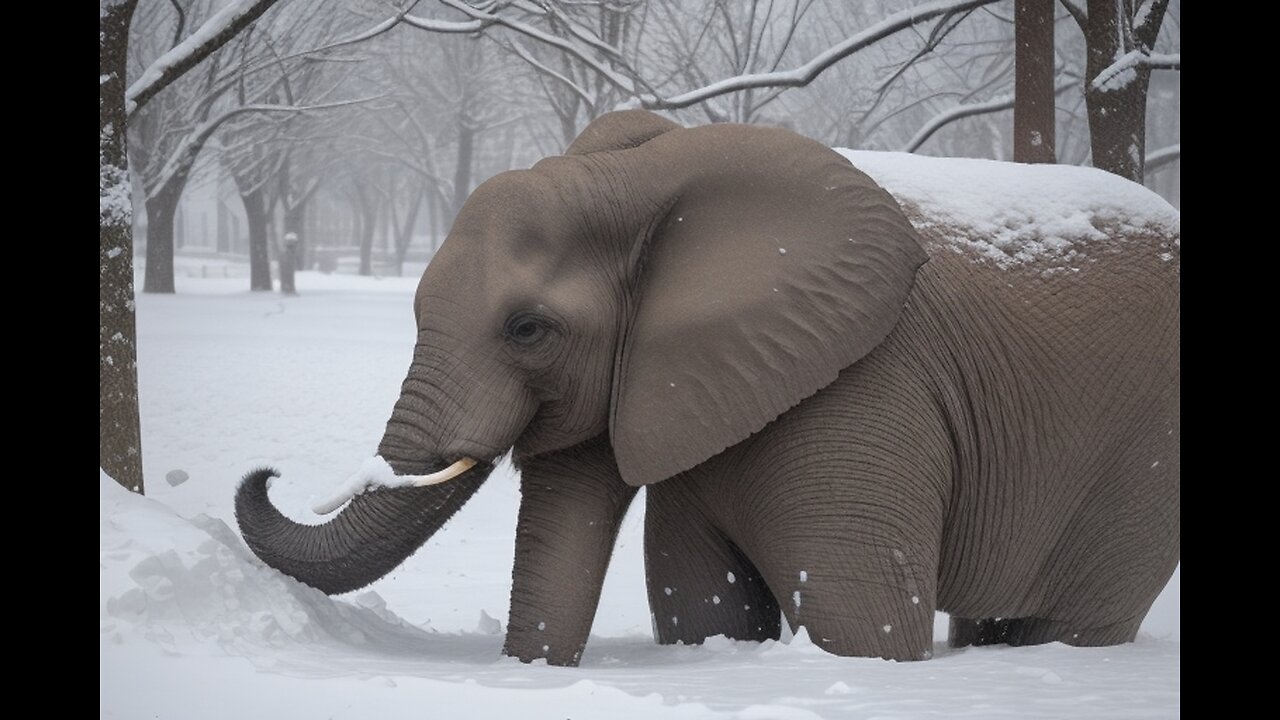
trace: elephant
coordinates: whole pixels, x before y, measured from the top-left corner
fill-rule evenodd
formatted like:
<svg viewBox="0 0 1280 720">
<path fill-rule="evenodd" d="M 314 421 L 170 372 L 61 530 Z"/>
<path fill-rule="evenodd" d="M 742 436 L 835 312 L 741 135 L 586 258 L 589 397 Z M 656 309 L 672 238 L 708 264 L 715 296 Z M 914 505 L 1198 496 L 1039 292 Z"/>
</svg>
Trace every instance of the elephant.
<svg viewBox="0 0 1280 720">
<path fill-rule="evenodd" d="M 248 473 L 238 487 L 234 507 L 242 536 L 262 562 L 329 594 L 344 593 L 374 582 L 408 557 L 468 501 L 507 452 L 522 473 L 506 655 L 573 667 L 580 663 L 620 524 L 639 487 L 647 487 L 644 544 L 646 583 L 656 642 L 695 644 L 713 636 L 760 641 L 779 638 L 783 620 L 830 654 L 904 660 L 931 658 L 935 609 L 952 613 L 951 645 L 1052 642 L 1091 646 L 1129 642 L 1179 561 L 1179 227 L 1175 209 L 1147 224 L 1126 216 L 1096 219 L 1080 236 L 999 248 L 932 211 L 933 189 L 901 200 L 840 153 L 788 130 L 731 124 L 684 127 L 644 110 L 623 110 L 599 116 L 561 155 L 489 179 L 471 193 L 413 297 L 417 337 L 409 369 L 376 452 L 401 476 L 433 472 L 431 486 L 372 489 L 354 497 L 332 521 L 312 527 L 286 519 L 268 499 L 269 467 Z M 1100 171 L 1077 169 L 1105 195 L 1149 192 Z M 942 181 L 943 191 L 982 195 L 981 178 L 969 183 Z M 995 162 L 1017 179 L 1033 171 Z"/>
</svg>

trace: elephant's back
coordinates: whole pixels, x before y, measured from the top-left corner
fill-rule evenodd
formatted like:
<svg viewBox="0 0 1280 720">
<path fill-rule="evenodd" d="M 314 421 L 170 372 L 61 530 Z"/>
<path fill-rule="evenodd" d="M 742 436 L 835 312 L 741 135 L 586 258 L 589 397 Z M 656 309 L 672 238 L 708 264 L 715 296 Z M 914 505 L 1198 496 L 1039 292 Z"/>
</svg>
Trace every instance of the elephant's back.
<svg viewBox="0 0 1280 720">
<path fill-rule="evenodd" d="M 1050 275 L 1077 273 L 1082 265 L 1117 255 L 1147 254 L 1163 263 L 1163 273 L 1177 273 L 1180 251 L 1180 213 L 1157 194 L 1139 184 L 1094 168 L 1058 165 L 1031 165 L 969 158 L 938 158 L 902 153 L 838 150 L 845 158 L 892 194 L 916 229 L 930 253 L 948 252 L 963 256 L 973 263 L 1014 274 Z"/>
</svg>

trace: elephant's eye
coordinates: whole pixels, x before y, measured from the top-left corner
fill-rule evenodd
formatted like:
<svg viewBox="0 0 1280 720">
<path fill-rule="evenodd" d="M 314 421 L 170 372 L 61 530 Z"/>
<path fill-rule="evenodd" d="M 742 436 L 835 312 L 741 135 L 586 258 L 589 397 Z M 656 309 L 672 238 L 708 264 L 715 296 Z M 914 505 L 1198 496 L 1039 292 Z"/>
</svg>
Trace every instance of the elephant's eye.
<svg viewBox="0 0 1280 720">
<path fill-rule="evenodd" d="M 546 335 L 548 324 L 539 316 L 528 313 L 520 313 L 513 316 L 506 322 L 505 335 L 513 342 L 520 345 L 531 345 L 539 341 Z"/>
</svg>

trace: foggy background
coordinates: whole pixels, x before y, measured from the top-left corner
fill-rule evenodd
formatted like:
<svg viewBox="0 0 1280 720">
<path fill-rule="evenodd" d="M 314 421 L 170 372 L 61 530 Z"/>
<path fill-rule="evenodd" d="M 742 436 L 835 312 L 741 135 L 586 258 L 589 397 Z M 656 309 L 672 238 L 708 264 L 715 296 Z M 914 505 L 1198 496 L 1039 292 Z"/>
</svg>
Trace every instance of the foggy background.
<svg viewBox="0 0 1280 720">
<path fill-rule="evenodd" d="M 145 268 L 144 291 L 173 292 L 173 276 L 250 278 L 255 289 L 271 289 L 286 231 L 298 235 L 298 268 L 375 275 L 418 274 L 440 243 L 469 192 L 492 175 L 560 153 L 590 120 L 613 109 L 636 106 L 642 97 L 669 98 L 735 76 L 794 68 L 906 8 L 927 5 L 916 1 L 848 2 L 829 0 L 572 0 L 487 6 L 521 28 L 489 23 L 474 31 L 460 2 L 380 2 L 369 0 L 280 2 L 253 25 L 140 109 L 128 123 L 137 265 Z M 1013 95 L 1013 3 L 997 3 L 941 16 L 875 42 L 832 65 L 806 87 L 759 88 L 727 94 L 664 114 L 685 125 L 737 122 L 785 127 L 832 146 L 1012 160 L 1012 110 L 980 111 Z M 1066 3 L 1055 3 L 1056 157 L 1061 164 L 1092 164 L 1085 99 L 1085 37 Z M 1146 185 L 1180 206 L 1180 74 L 1152 69 L 1146 115 Z M 211 0 L 141 0 L 128 38 L 131 78 L 221 7 Z M 1179 53 L 1180 1 L 1170 2 L 1155 47 L 1161 53 Z M 960 107 L 980 113 L 938 125 Z M 574 53 L 538 37 L 562 40 Z"/>
</svg>

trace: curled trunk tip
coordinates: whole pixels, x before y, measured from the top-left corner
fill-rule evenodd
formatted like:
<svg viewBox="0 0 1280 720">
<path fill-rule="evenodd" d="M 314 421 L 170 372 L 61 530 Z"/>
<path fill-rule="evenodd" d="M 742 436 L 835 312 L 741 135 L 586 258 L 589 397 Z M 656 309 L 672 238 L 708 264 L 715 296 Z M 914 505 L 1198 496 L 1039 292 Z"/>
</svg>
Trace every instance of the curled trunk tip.
<svg viewBox="0 0 1280 720">
<path fill-rule="evenodd" d="M 493 468 L 492 464 L 482 463 L 447 484 L 420 487 L 384 488 L 358 495 L 333 519 L 322 525 L 303 525 L 286 517 L 269 501 L 268 481 L 279 474 L 267 466 L 251 471 L 242 479 L 235 498 L 235 516 L 246 545 L 266 564 L 328 594 L 344 593 L 366 586 L 393 570 L 437 531 L 474 494 Z"/>
</svg>

